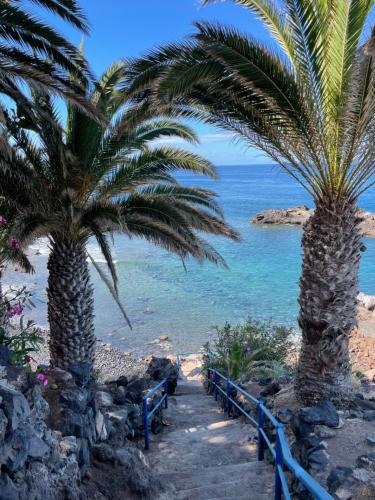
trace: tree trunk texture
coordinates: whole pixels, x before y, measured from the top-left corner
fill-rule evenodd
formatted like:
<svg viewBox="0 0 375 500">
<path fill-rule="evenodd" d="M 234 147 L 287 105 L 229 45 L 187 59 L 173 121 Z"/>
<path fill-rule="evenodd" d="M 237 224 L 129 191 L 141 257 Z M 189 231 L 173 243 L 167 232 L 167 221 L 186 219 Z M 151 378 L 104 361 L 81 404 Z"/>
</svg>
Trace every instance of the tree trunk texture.
<svg viewBox="0 0 375 500">
<path fill-rule="evenodd" d="M 49 276 L 48 281 L 48 317 L 50 328 L 50 353 L 52 366 L 67 369 L 73 364 L 79 362 L 84 362 L 93 365 L 95 352 L 94 315 L 93 308 L 93 290 L 90 279 L 85 246 L 64 241 L 53 241 L 48 263 Z"/>
<path fill-rule="evenodd" d="M 357 214 L 357 206 L 342 202 L 328 205 L 318 204 L 312 217 L 306 222 L 302 242 L 303 252 L 302 275 L 300 282 L 300 295 L 299 300 L 300 308 L 299 323 L 302 330 L 302 343 L 296 377 L 295 389 L 298 399 L 307 404 L 314 404 L 325 399 L 341 405 L 352 399 L 352 376 L 349 355 L 349 334 L 357 323 L 357 304 L 359 264 L 362 245 L 359 225 L 361 221 Z"/>
</svg>

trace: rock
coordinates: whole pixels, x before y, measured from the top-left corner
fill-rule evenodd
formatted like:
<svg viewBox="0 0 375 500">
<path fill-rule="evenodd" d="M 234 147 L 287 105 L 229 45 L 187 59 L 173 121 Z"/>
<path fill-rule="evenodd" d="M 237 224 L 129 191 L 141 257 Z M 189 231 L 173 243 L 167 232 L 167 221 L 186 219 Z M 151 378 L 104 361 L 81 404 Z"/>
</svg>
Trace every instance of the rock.
<svg viewBox="0 0 375 500">
<path fill-rule="evenodd" d="M 4 473 L 0 473 L 0 500 L 19 500 L 19 494 L 13 482 L 9 477 L 8 475 Z"/>
<path fill-rule="evenodd" d="M 326 450 L 316 450 L 314 451 L 308 455 L 309 464 L 312 469 L 317 472 L 323 471 L 325 469 L 329 462 L 329 455 Z"/>
<path fill-rule="evenodd" d="M 261 386 L 265 386 L 269 385 L 272 381 L 272 377 L 260 377 L 258 380 L 258 384 Z"/>
<path fill-rule="evenodd" d="M 168 394 L 174 394 L 177 384 L 179 372 L 177 364 L 173 362 L 167 358 L 158 358 L 152 357 L 149 363 L 146 373 L 154 380 L 160 381 L 167 378 L 168 384 Z"/>
<path fill-rule="evenodd" d="M 60 442 L 59 444 L 60 450 L 63 454 L 69 455 L 73 453 L 77 453 L 78 451 L 78 447 L 77 438 L 74 436 L 65 436 Z"/>
<path fill-rule="evenodd" d="M 115 421 L 116 423 L 121 422 L 125 422 L 128 418 L 128 412 L 126 408 L 124 407 L 113 409 L 107 413 L 111 421 Z"/>
<path fill-rule="evenodd" d="M 358 482 L 355 489 L 355 493 L 353 495 L 353 499 L 364 500 L 366 499 L 371 500 L 375 498 L 375 474 L 368 471 L 364 469 L 354 469 L 353 476 Z"/>
<path fill-rule="evenodd" d="M 336 433 L 333 429 L 323 425 L 316 425 L 314 429 L 315 434 L 320 438 L 324 439 L 328 439 L 332 438 L 336 436 Z"/>
<path fill-rule="evenodd" d="M 96 392 L 96 398 L 99 404 L 99 407 L 106 408 L 112 406 L 113 402 L 113 400 L 112 395 L 108 392 L 103 391 L 100 391 Z"/>
<path fill-rule="evenodd" d="M 86 386 L 89 382 L 91 377 L 91 373 L 92 367 L 90 363 L 80 362 L 73 364 L 69 366 L 69 370 L 73 376 L 77 385 L 81 386 L 82 387 Z"/>
<path fill-rule="evenodd" d="M 114 451 L 108 444 L 104 443 L 100 443 L 93 446 L 91 450 L 93 456 L 96 460 L 100 462 L 113 464 L 116 460 L 115 452 Z"/>
<path fill-rule="evenodd" d="M 0 442 L 4 439 L 6 431 L 7 426 L 8 424 L 8 420 L 3 410 L 0 407 Z"/>
<path fill-rule="evenodd" d="M 364 410 L 363 413 L 363 419 L 370 422 L 375 421 L 375 410 Z"/>
<path fill-rule="evenodd" d="M 371 410 L 375 411 L 375 402 L 366 399 L 360 400 L 362 399 L 356 399 L 356 404 L 363 410 Z"/>
<path fill-rule="evenodd" d="M 375 453 L 367 453 L 369 454 L 365 454 L 358 456 L 356 463 L 359 468 L 363 468 L 369 471 L 374 472 L 375 472 Z"/>
<path fill-rule="evenodd" d="M 357 299 L 367 310 L 372 311 L 375 309 L 375 296 L 367 295 L 361 292 L 357 295 Z"/>
<path fill-rule="evenodd" d="M 43 398 L 42 393 L 42 387 L 39 385 L 35 385 L 32 390 L 31 398 L 29 396 L 29 402 L 31 406 L 31 413 L 34 418 L 41 420 L 47 419 L 50 413 L 49 403 Z"/>
<path fill-rule="evenodd" d="M 126 387 L 127 386 L 129 382 L 127 377 L 125 376 L 120 376 L 116 381 L 117 386 L 124 387 Z"/>
<path fill-rule="evenodd" d="M 362 418 L 363 416 L 363 412 L 361 410 L 355 409 L 351 409 L 353 410 L 350 410 L 348 415 L 347 418 L 348 419 L 353 419 Z"/>
<path fill-rule="evenodd" d="M 63 404 L 75 412 L 82 413 L 85 409 L 87 405 L 88 399 L 88 393 L 86 389 L 79 387 L 73 387 L 73 388 L 65 390 L 60 393 L 60 399 Z"/>
<path fill-rule="evenodd" d="M 0 345 L 0 366 L 6 366 L 10 365 L 11 361 L 11 353 L 7 346 L 3 346 L 5 345 Z"/>
<path fill-rule="evenodd" d="M 344 500 L 348 500 L 352 498 L 352 496 L 347 496 L 347 492 L 351 492 L 352 488 L 355 483 L 352 476 L 353 470 L 348 467 L 338 466 L 332 469 L 327 479 L 327 486 L 329 493 L 334 494 L 336 498 Z"/>
<path fill-rule="evenodd" d="M 6 370 L 6 378 L 9 384 L 13 386 L 14 388 L 24 394 L 32 385 L 36 384 L 35 377 L 31 377 L 29 373 L 25 371 L 22 367 L 16 366 L 8 366 Z"/>
<path fill-rule="evenodd" d="M 294 416 L 293 412 L 288 408 L 282 408 L 277 414 L 277 419 L 281 422 L 285 424 L 289 423 L 293 418 Z"/>
<path fill-rule="evenodd" d="M 253 217 L 251 218 L 251 222 L 255 224 L 284 224 L 303 225 L 315 211 L 304 205 L 300 206 L 278 210 L 268 210 L 258 213 Z M 373 213 L 360 210 L 358 210 L 358 214 L 361 219 L 360 229 L 362 234 L 371 237 L 375 237 L 375 218 Z"/>
<path fill-rule="evenodd" d="M 169 337 L 168 335 L 160 335 L 162 336 L 158 336 L 157 339 L 159 342 L 163 342 L 168 341 Z"/>
<path fill-rule="evenodd" d="M 340 422 L 339 416 L 334 405 L 328 401 L 323 401 L 317 406 L 313 407 L 309 407 L 301 409 L 299 413 L 300 418 L 305 422 L 312 425 L 325 425 L 329 427 L 337 427 Z"/>
<path fill-rule="evenodd" d="M 291 427 L 293 432 L 298 440 L 308 436 L 313 433 L 314 427 L 314 426 L 308 423 L 301 419 L 300 415 L 296 415 L 292 418 L 291 423 Z"/>
<path fill-rule="evenodd" d="M 29 457 L 40 459 L 42 458 L 49 453 L 50 449 L 44 441 L 39 437 L 35 435 L 30 439 L 29 448 Z"/>
<path fill-rule="evenodd" d="M 79 414 L 74 412 L 70 408 L 65 408 L 62 413 L 62 416 L 60 422 L 59 430 L 62 432 L 63 436 L 75 436 L 80 438 L 84 437 L 85 431 L 85 424 L 83 416 Z"/>
<path fill-rule="evenodd" d="M 279 383 L 278 382 L 274 382 L 265 387 L 265 389 L 260 392 L 260 396 L 265 397 L 271 396 L 276 394 L 277 393 L 281 390 L 281 387 Z"/>
<path fill-rule="evenodd" d="M 125 387 L 123 386 L 119 386 L 115 392 L 113 398 L 113 400 L 114 404 L 118 405 L 122 405 L 126 403 L 127 401 L 127 391 Z"/>
<path fill-rule="evenodd" d="M 310 209 L 306 206 L 302 205 L 291 208 L 279 210 L 267 210 L 259 213 L 254 216 L 251 220 L 252 223 L 257 224 L 290 224 L 301 225 L 305 223 L 308 218 L 312 215 L 314 209 Z"/>
<path fill-rule="evenodd" d="M 126 470 L 126 474 L 129 479 L 129 484 L 133 492 L 138 494 L 142 497 L 147 495 L 153 498 L 157 497 L 151 493 L 153 492 L 162 490 L 162 486 L 159 477 L 153 474 L 144 454 L 138 448 L 129 447 L 117 449 L 115 455 L 117 460 Z"/>
<path fill-rule="evenodd" d="M 48 374 L 49 378 L 59 385 L 66 385 L 72 381 L 73 380 L 73 376 L 70 372 L 63 370 L 59 368 L 48 369 Z"/>
<path fill-rule="evenodd" d="M 366 439 L 367 444 L 368 444 L 373 447 L 375 446 L 375 436 L 373 435 L 369 436 L 367 436 Z"/>
<path fill-rule="evenodd" d="M 89 464 L 90 460 L 90 452 L 88 443 L 88 439 L 82 438 L 77 440 L 78 448 L 78 462 L 80 466 L 84 466 Z"/>
<path fill-rule="evenodd" d="M 15 389 L 5 381 L 0 380 L 0 395 L 3 401 L 3 406 L 4 412 L 8 420 L 8 426 L 13 430 L 17 429 L 20 424 L 25 421 L 30 414 L 30 408 L 28 403 L 24 395 Z"/>
</svg>

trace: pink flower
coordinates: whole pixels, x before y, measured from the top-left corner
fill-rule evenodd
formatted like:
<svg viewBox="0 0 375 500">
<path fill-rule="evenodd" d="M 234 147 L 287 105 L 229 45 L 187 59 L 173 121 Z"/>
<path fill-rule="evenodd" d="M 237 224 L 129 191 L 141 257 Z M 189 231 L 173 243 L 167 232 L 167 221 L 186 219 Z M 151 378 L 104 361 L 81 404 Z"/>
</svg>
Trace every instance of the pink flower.
<svg viewBox="0 0 375 500">
<path fill-rule="evenodd" d="M 21 247 L 21 245 L 19 241 L 14 238 L 12 238 L 10 242 L 11 246 L 16 249 L 19 250 Z"/>
<path fill-rule="evenodd" d="M 48 379 L 43 373 L 40 373 L 36 376 L 37 380 L 42 384 L 40 385 L 47 386 L 48 384 Z"/>
<path fill-rule="evenodd" d="M 17 304 L 9 308 L 8 313 L 7 311 L 7 316 L 10 318 L 16 316 L 16 315 L 20 315 L 23 311 L 23 307 L 21 305 Z"/>
<path fill-rule="evenodd" d="M 0 217 L 0 225 L 3 225 L 7 223 L 7 219 L 5 217 L 1 216 Z"/>
</svg>

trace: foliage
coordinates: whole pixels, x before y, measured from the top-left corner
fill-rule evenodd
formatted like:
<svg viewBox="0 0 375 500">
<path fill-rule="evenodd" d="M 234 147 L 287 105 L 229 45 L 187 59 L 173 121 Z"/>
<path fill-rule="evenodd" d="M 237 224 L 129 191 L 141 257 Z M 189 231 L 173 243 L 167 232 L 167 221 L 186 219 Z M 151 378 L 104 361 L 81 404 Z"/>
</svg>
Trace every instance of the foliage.
<svg viewBox="0 0 375 500">
<path fill-rule="evenodd" d="M 86 85 L 86 99 L 106 118 L 108 125 L 104 126 L 72 105 L 68 106 L 66 132 L 60 120 L 54 101 L 50 96 L 33 91 L 34 112 L 25 114 L 20 106 L 17 114 L 7 113 L 7 125 L 13 141 L 18 150 L 11 163 L 22 177 L 24 189 L 20 191 L 11 176 L 4 172 L 0 188 L 5 200 L 11 200 L 18 210 L 16 229 L 18 238 L 26 241 L 46 235 L 53 241 L 68 241 L 72 244 L 83 245 L 91 237 L 95 238 L 105 259 L 117 293 L 117 277 L 108 238 L 116 231 L 131 237 L 140 237 L 177 254 L 183 259 L 190 255 L 200 261 L 207 259 L 215 263 L 224 263 L 223 259 L 203 237 L 202 233 L 227 236 L 236 239 L 238 235 L 226 225 L 212 191 L 179 184 L 173 175 L 179 169 L 216 178 L 215 168 L 208 161 L 183 149 L 158 145 L 163 138 L 171 136 L 195 143 L 197 139 L 192 130 L 178 121 L 158 114 L 153 110 L 133 104 L 122 85 L 127 73 L 127 65 L 121 61 L 108 68 L 95 86 Z"/>
<path fill-rule="evenodd" d="M 70 78 L 71 73 L 78 74 L 85 78 L 90 78 L 90 72 L 81 52 L 51 25 L 41 20 L 38 13 L 33 13 L 30 8 L 33 4 L 37 5 L 39 11 L 45 9 L 74 27 L 84 32 L 88 33 L 88 23 L 84 14 L 75 0 L 26 0 L 21 2 L 17 0 L 1 1 L 0 18 L 0 57 L 1 61 L 0 92 L 8 96 L 17 103 L 24 105 L 26 110 L 33 106 L 24 92 L 25 84 L 32 88 L 47 90 L 71 99 L 78 105 L 88 110 L 84 97 L 82 86 Z"/>
<path fill-rule="evenodd" d="M 12 236 L 12 230 L 11 225 L 7 219 L 2 214 L 0 217 L 0 276 L 5 266 L 9 262 L 20 265 L 25 272 L 33 272 L 33 268 L 27 257 L 23 251 L 21 243 L 17 239 Z"/>
<path fill-rule="evenodd" d="M 204 368 L 216 368 L 222 371 L 235 381 L 265 375 L 269 375 L 278 378 L 287 373 L 286 360 L 292 346 L 291 336 L 294 331 L 284 326 L 273 325 L 271 321 L 263 322 L 248 318 L 245 322 L 234 326 L 227 323 L 221 328 L 216 328 L 216 337 L 212 346 L 208 345 L 208 353 L 204 363 Z"/>
<path fill-rule="evenodd" d="M 34 307 L 31 297 L 31 293 L 24 287 L 17 289 L 10 288 L 7 292 L 2 295 L 0 313 L 0 345 L 4 345 L 10 349 L 12 357 L 12 361 L 16 364 L 28 366 L 29 360 L 30 353 L 37 352 L 44 339 L 40 336 L 39 331 L 35 324 L 32 320 L 25 320 L 23 313 L 26 308 Z"/>
<path fill-rule="evenodd" d="M 301 183 L 317 201 L 332 201 L 343 199 L 354 202 L 360 194 L 372 184 L 375 171 L 375 153 L 373 137 L 375 97 L 373 49 L 375 45 L 375 31 L 366 45 L 362 47 L 362 36 L 373 4 L 373 0 L 324 0 L 317 2 L 298 0 L 279 2 L 268 0 L 232 0 L 257 15 L 276 43 L 266 45 L 232 27 L 202 22 L 196 23 L 197 32 L 186 42 L 172 44 L 154 50 L 141 59 L 134 61 L 129 76 L 131 90 L 140 102 L 149 99 L 156 103 L 175 103 L 183 113 L 189 113 L 232 132 L 247 144 L 261 149 Z M 204 0 L 205 5 L 216 0 Z"/>
</svg>

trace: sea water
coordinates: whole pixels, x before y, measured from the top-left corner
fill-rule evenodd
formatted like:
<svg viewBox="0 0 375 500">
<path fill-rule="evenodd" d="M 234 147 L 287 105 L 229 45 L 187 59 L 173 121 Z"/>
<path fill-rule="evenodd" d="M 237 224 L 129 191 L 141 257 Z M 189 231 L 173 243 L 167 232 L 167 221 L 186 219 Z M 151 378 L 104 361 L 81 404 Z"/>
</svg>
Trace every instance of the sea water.
<svg viewBox="0 0 375 500">
<path fill-rule="evenodd" d="M 200 265 L 188 259 L 186 272 L 179 258 L 144 241 L 120 236 L 115 237 L 114 251 L 122 301 L 133 325 L 133 331 L 129 329 L 106 287 L 92 267 L 92 279 L 95 291 L 96 332 L 98 337 L 124 350 L 147 351 L 147 345 L 161 335 L 169 335 L 171 351 L 196 350 L 201 344 L 211 338 L 217 326 L 221 326 L 226 322 L 237 323 L 249 316 L 259 319 L 268 319 L 297 328 L 298 298 L 298 283 L 301 265 L 301 228 L 296 226 L 262 226 L 251 224 L 250 218 L 261 210 L 286 208 L 303 204 L 312 207 L 312 201 L 300 185 L 277 166 L 267 165 L 219 166 L 220 180 L 216 181 L 184 173 L 178 175 L 180 182 L 215 190 L 219 195 L 218 200 L 228 222 L 240 233 L 241 241 L 237 243 L 223 238 L 209 238 L 227 262 L 228 269 L 208 263 Z M 17 284 L 25 283 L 34 290 L 37 308 L 29 314 L 41 325 L 46 325 L 46 248 L 39 242 L 42 254 L 32 259 L 37 273 L 33 276 L 9 272 L 4 281 Z M 365 238 L 366 251 L 363 255 L 360 276 L 360 291 L 375 295 L 375 239 Z M 362 196 L 359 204 L 363 209 L 375 212 L 375 192 L 373 188 Z M 89 243 L 89 251 L 99 263 L 104 261 L 94 243 Z"/>
</svg>

